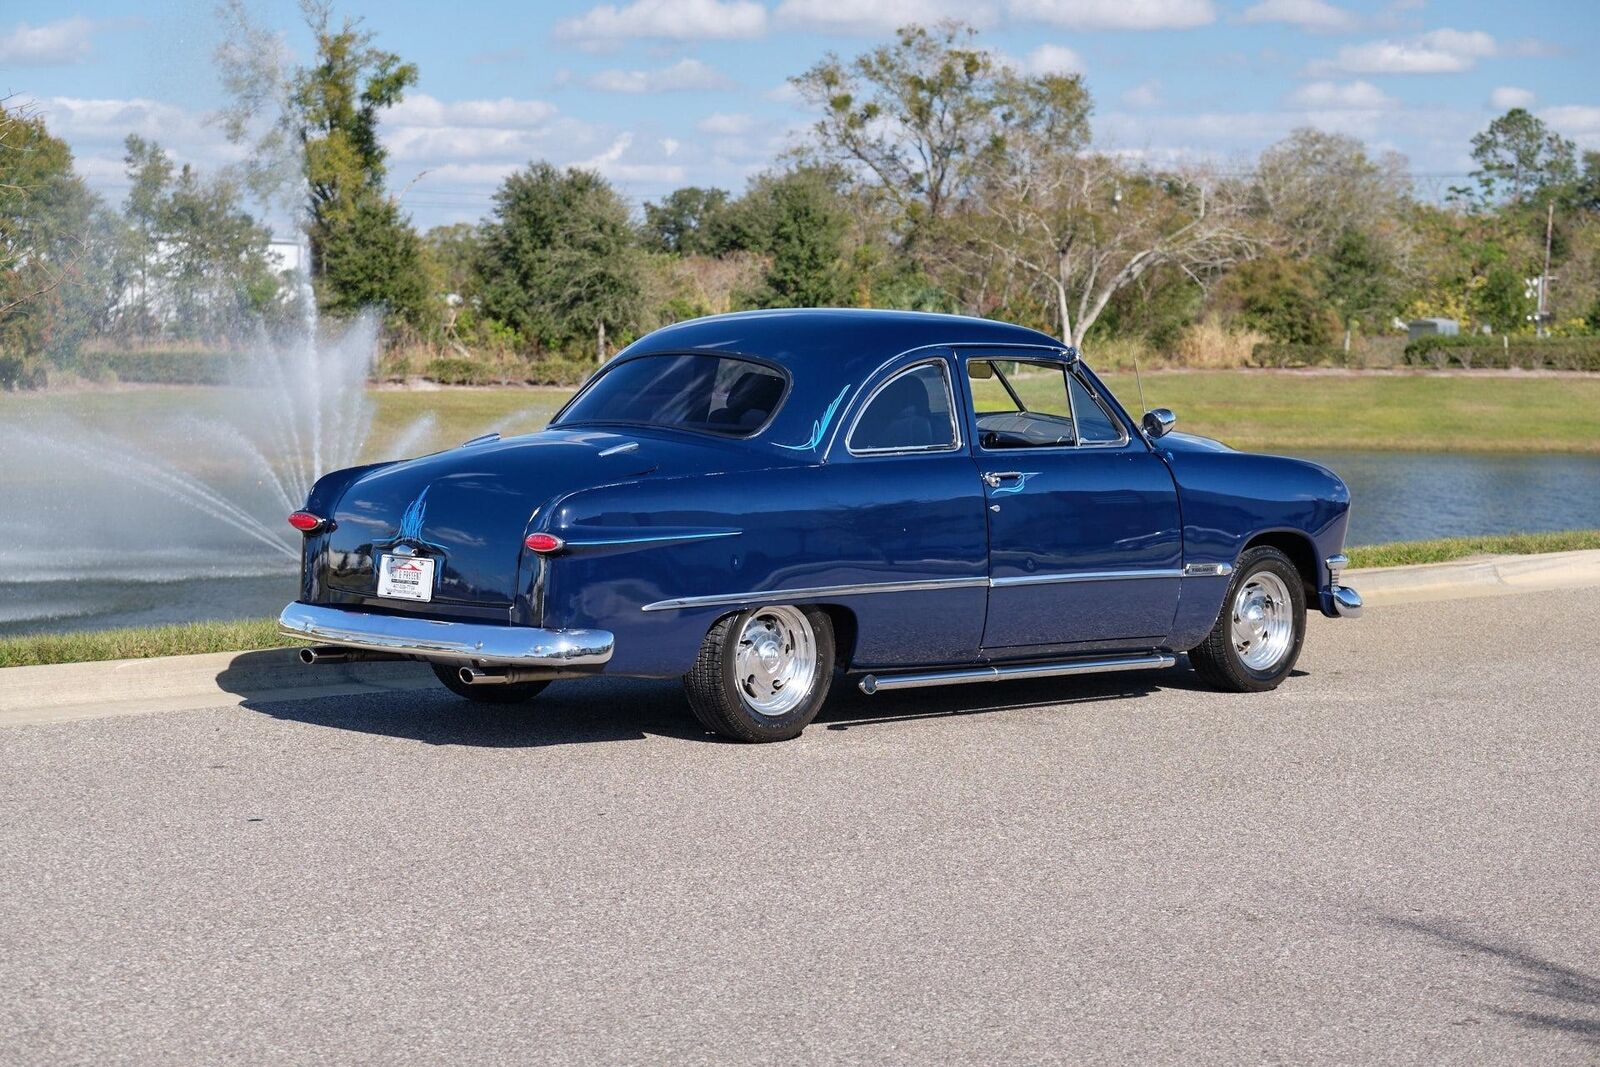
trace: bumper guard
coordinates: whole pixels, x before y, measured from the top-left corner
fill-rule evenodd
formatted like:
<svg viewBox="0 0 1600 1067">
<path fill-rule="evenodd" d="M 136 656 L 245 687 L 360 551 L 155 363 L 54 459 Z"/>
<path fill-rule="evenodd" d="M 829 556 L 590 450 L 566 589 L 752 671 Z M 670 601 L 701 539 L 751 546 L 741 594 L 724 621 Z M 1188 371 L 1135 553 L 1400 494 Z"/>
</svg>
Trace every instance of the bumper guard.
<svg viewBox="0 0 1600 1067">
<path fill-rule="evenodd" d="M 1329 617 L 1338 618 L 1355 618 L 1360 617 L 1363 607 L 1362 599 L 1357 591 L 1341 584 L 1342 572 L 1349 562 L 1347 557 L 1341 554 L 1328 557 L 1325 561 L 1329 576 L 1329 591 L 1323 595 L 1323 613 Z"/>
</svg>

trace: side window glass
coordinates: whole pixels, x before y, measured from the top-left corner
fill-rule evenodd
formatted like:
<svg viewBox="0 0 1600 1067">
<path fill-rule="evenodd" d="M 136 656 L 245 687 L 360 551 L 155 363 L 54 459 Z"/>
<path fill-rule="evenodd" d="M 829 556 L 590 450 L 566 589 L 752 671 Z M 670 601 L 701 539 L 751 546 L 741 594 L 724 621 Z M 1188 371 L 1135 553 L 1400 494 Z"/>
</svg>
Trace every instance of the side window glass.
<svg viewBox="0 0 1600 1067">
<path fill-rule="evenodd" d="M 1121 442 L 1122 434 L 1109 412 L 1099 403 L 1084 384 L 1075 375 L 1067 374 L 1076 423 L 1078 442 L 1088 444 Z"/>
<path fill-rule="evenodd" d="M 971 384 L 978 445 L 985 449 L 1071 447 L 1075 440 L 1065 367 L 1059 362 L 1000 359 L 968 360 L 968 374 Z"/>
<path fill-rule="evenodd" d="M 971 394 L 976 413 L 1015 412 L 1021 410 L 1019 404 L 1007 390 L 996 370 L 996 362 L 988 360 L 969 360 L 967 364 Z"/>
<path fill-rule="evenodd" d="M 942 363 L 928 363 L 902 372 L 877 390 L 855 422 L 848 439 L 848 447 L 855 452 L 872 451 L 927 450 L 954 447 L 957 443 L 947 376 Z"/>
</svg>

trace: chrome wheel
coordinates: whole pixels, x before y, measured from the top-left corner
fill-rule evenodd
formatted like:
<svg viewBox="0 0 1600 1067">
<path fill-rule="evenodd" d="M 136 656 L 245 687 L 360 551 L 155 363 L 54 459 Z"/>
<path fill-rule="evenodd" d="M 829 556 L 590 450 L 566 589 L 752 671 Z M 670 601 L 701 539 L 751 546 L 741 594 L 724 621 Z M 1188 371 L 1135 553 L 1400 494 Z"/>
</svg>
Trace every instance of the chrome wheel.
<svg viewBox="0 0 1600 1067">
<path fill-rule="evenodd" d="M 739 636 L 735 660 L 737 682 L 744 701 L 751 710 L 762 716 L 778 718 L 805 702 L 814 682 L 817 660 L 817 642 L 810 622 L 800 610 L 785 605 L 759 608 L 747 619 Z"/>
<path fill-rule="evenodd" d="M 1267 673 L 1276 668 L 1293 645 L 1295 628 L 1293 603 L 1287 586 L 1277 574 L 1267 570 L 1262 570 L 1248 576 L 1237 591 L 1232 608 L 1231 637 L 1234 649 L 1242 663 L 1253 672 Z"/>
</svg>

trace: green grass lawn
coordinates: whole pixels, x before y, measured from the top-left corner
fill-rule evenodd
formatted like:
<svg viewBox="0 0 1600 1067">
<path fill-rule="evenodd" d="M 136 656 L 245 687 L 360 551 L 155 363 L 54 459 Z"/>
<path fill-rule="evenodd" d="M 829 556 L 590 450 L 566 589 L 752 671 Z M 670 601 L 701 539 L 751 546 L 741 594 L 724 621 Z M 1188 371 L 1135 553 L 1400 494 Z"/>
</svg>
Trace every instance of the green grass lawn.
<svg viewBox="0 0 1600 1067">
<path fill-rule="evenodd" d="M 1600 453 L 1600 375 L 1583 378 L 1527 378 L 1414 375 L 1352 375 L 1251 371 L 1154 371 L 1143 375 L 1146 405 L 1172 407 L 1180 429 L 1217 438 L 1235 447 L 1279 451 L 1358 449 L 1415 451 L 1560 452 Z M 375 426 L 365 453 L 368 459 L 384 458 L 417 418 L 431 418 L 431 426 L 414 445 L 414 452 L 449 447 L 493 428 L 507 434 L 540 428 L 571 393 L 561 388 L 468 388 L 429 390 L 375 389 Z M 219 392 L 211 388 L 169 388 L 0 395 L 0 422 L 60 412 L 114 430 L 119 424 L 156 422 L 169 415 L 207 410 Z M 1132 374 L 1108 374 L 1107 382 L 1130 411 L 1139 412 L 1139 395 Z M 1043 384 L 1023 380 L 1024 396 Z"/>
<path fill-rule="evenodd" d="M 1593 549 L 1600 549 L 1600 529 L 1561 532 L 1450 538 L 1355 547 L 1347 550 L 1352 568 L 1397 566 L 1443 562 L 1470 556 L 1489 554 L 1520 555 Z"/>
</svg>

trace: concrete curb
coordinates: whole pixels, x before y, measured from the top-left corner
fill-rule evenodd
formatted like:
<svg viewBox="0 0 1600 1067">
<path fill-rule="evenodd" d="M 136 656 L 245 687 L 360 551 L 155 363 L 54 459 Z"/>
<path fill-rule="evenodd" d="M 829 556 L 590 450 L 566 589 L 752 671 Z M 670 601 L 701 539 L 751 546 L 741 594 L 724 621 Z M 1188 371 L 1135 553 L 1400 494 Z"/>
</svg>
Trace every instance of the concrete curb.
<svg viewBox="0 0 1600 1067">
<path fill-rule="evenodd" d="M 1357 590 L 1369 606 L 1422 602 L 1600 585 L 1600 549 L 1528 555 L 1483 555 L 1443 563 L 1384 568 L 1347 570 L 1344 582 Z"/>
<path fill-rule="evenodd" d="M 0 726 L 64 722 L 87 719 L 360 694 L 386 690 L 399 692 L 432 689 L 439 685 L 426 665 L 409 661 L 303 666 L 290 648 L 261 651 L 0 669 Z M 1350 570 L 1344 580 L 1361 594 L 1368 607 L 1600 585 L 1600 549 L 1526 556 L 1484 556 L 1439 564 Z"/>
<path fill-rule="evenodd" d="M 223 653 L 0 669 L 0 726 L 73 721 L 115 715 L 142 714 L 367 693 L 382 690 L 402 691 L 435 688 L 439 684 L 425 663 L 387 662 L 307 666 L 300 663 L 293 648 L 237 653 Z"/>
</svg>

